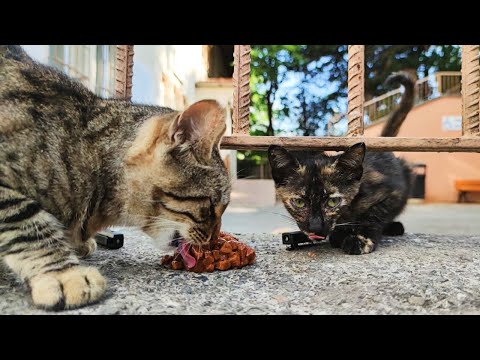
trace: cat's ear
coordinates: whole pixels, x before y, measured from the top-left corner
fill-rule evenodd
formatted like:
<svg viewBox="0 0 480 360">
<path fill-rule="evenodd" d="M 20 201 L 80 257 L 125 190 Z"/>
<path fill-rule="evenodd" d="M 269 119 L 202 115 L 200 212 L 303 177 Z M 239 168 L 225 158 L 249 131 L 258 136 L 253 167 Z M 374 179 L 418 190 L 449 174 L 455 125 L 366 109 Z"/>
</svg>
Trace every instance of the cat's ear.
<svg viewBox="0 0 480 360">
<path fill-rule="evenodd" d="M 297 159 L 287 150 L 280 146 L 274 145 L 270 145 L 268 149 L 268 156 L 272 171 L 272 176 L 276 184 L 284 184 L 287 178 L 293 173 L 295 169 L 298 169 L 300 165 Z"/>
<path fill-rule="evenodd" d="M 196 157 L 205 160 L 210 160 L 213 148 L 218 146 L 221 139 L 226 129 L 226 111 L 217 101 L 211 100 L 203 100 L 193 104 L 177 116 L 169 127 L 168 135 L 173 144 L 183 150 L 190 149 L 195 152 Z"/>
<path fill-rule="evenodd" d="M 345 171 L 346 175 L 350 173 L 354 179 L 359 180 L 363 173 L 363 162 L 365 155 L 366 149 L 365 142 L 355 144 L 350 147 L 336 160 L 335 165 L 338 168 Z"/>
</svg>

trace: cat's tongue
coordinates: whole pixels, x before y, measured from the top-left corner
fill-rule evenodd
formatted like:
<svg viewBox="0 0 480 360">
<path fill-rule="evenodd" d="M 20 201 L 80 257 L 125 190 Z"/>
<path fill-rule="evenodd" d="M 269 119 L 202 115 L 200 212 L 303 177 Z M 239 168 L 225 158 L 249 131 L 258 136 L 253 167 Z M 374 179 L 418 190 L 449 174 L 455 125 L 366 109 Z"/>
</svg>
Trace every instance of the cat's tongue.
<svg viewBox="0 0 480 360">
<path fill-rule="evenodd" d="M 190 269 L 191 268 L 192 268 L 195 266 L 196 262 L 195 258 L 188 253 L 187 243 L 184 242 L 180 244 L 180 253 L 184 261 L 185 266 Z"/>
<path fill-rule="evenodd" d="M 324 240 L 325 238 L 325 237 L 314 234 L 309 234 L 308 236 L 310 240 Z"/>
</svg>

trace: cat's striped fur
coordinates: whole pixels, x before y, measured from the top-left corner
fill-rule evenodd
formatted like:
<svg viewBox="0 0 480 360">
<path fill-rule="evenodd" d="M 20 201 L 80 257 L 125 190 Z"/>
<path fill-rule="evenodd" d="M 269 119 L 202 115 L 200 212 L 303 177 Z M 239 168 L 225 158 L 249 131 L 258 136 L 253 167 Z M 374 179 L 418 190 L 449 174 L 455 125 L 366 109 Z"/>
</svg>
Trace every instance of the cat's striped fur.
<svg viewBox="0 0 480 360">
<path fill-rule="evenodd" d="M 95 250 L 95 242 L 90 238 L 99 230 L 111 225 L 139 226 L 155 239 L 167 242 L 172 234 L 178 232 L 191 243 L 204 243 L 219 233 L 221 216 L 229 202 L 230 184 L 227 171 L 220 157 L 218 144 L 225 130 L 225 112 L 216 101 L 200 101 L 181 113 L 162 107 L 138 105 L 122 100 L 108 100 L 99 98 L 83 86 L 55 69 L 36 63 L 18 46 L 0 45 L 0 256 L 11 270 L 29 285 L 34 304 L 41 307 L 57 309 L 76 307 L 99 300 L 105 289 L 105 280 L 96 269 L 81 266 L 77 257 L 87 256 Z"/>
</svg>

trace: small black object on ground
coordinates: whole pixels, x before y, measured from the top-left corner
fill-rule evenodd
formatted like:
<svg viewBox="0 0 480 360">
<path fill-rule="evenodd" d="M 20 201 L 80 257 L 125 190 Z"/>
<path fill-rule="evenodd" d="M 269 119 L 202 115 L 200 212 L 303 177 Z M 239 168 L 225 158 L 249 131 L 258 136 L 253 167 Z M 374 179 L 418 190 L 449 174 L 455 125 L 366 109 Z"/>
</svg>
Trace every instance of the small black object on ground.
<svg viewBox="0 0 480 360">
<path fill-rule="evenodd" d="M 124 242 L 124 235 L 118 232 L 113 231 L 108 229 L 97 233 L 94 237 L 98 245 L 100 245 L 109 249 L 118 249 L 122 247 Z"/>
<path fill-rule="evenodd" d="M 285 245 L 289 245 L 286 250 L 294 250 L 299 248 L 300 247 L 307 247 L 316 245 L 319 243 L 314 242 L 307 237 L 309 236 L 305 235 L 302 231 L 295 231 L 297 232 L 292 232 L 282 233 L 282 243 Z"/>
</svg>

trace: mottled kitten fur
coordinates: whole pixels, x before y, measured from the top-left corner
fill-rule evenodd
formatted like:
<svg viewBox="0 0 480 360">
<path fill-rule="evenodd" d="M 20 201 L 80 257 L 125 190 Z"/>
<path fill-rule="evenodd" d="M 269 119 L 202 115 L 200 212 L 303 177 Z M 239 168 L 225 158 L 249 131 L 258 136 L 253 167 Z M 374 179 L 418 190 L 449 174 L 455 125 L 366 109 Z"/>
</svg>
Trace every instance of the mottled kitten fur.
<svg viewBox="0 0 480 360">
<path fill-rule="evenodd" d="M 225 130 L 225 111 L 217 102 L 209 100 L 197 102 L 182 113 L 161 107 L 138 105 L 122 100 L 107 100 L 98 97 L 83 86 L 55 69 L 36 63 L 18 46 L 0 46 L 0 256 L 9 268 L 30 286 L 34 305 L 52 309 L 72 308 L 99 300 L 105 289 L 105 280 L 96 269 L 80 266 L 78 258 L 95 251 L 95 241 L 90 238 L 99 230 L 111 225 L 139 226 L 153 238 L 168 243 L 170 234 L 178 233 L 190 243 L 202 244 L 217 236 L 221 225 L 221 216 L 229 202 L 230 180 L 219 153 L 219 142 Z"/>
<path fill-rule="evenodd" d="M 277 191 L 287 210 L 296 221 L 300 229 L 312 238 L 328 237 L 332 247 L 341 247 L 347 254 L 365 254 L 374 251 L 383 234 L 400 235 L 404 233 L 403 224 L 393 221 L 403 210 L 407 202 L 411 184 L 410 169 L 402 159 L 397 158 L 390 152 L 367 152 L 364 143 L 358 143 L 339 155 L 329 156 L 321 152 L 290 152 L 280 146 L 269 146 L 269 158 Z M 400 83 L 406 88 L 399 106 L 387 120 L 381 136 L 396 136 L 401 125 L 414 103 L 414 80 L 406 73 L 395 73 L 387 80 L 387 84 Z"/>
</svg>

